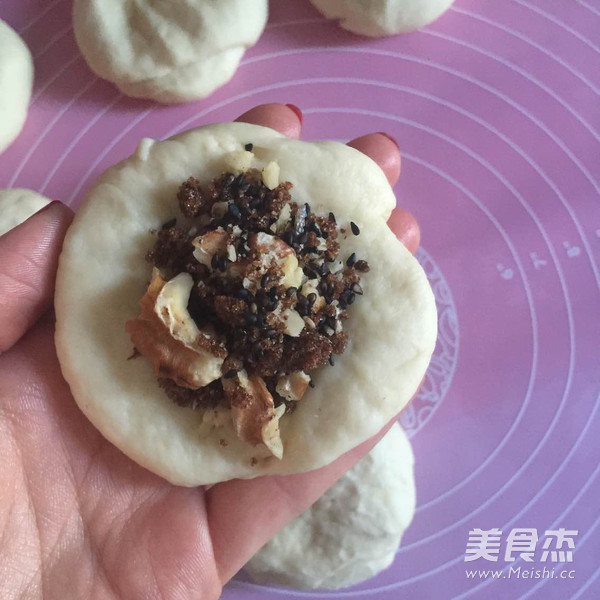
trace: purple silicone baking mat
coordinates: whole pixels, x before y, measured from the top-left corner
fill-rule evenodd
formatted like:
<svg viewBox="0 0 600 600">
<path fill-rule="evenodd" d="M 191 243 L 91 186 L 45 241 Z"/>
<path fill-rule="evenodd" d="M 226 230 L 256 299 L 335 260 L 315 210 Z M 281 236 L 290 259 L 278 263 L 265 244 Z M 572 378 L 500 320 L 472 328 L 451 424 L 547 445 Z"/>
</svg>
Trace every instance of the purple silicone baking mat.
<svg viewBox="0 0 600 600">
<path fill-rule="evenodd" d="M 0 14 L 23 35 L 35 58 L 36 78 L 31 110 L 23 134 L 0 159 L 0 187 L 28 187 L 76 206 L 95 177 L 106 167 L 130 154 L 142 136 L 163 138 L 195 125 L 231 119 L 261 101 L 295 102 L 305 113 L 304 138 L 345 140 L 371 131 L 387 131 L 398 140 L 403 152 L 403 175 L 396 189 L 399 203 L 417 215 L 423 230 L 420 258 L 434 286 L 440 312 L 439 342 L 423 389 L 401 420 L 411 436 L 417 458 L 418 509 L 392 568 L 362 585 L 342 591 L 305 593 L 253 585 L 240 574 L 222 593 L 226 600 L 309 598 L 431 599 L 460 598 L 600 598 L 600 419 L 598 413 L 600 385 L 600 298 L 597 269 L 600 244 L 600 0 L 459 0 L 441 19 L 419 32 L 383 40 L 370 40 L 347 34 L 319 15 L 306 0 L 272 1 L 270 23 L 258 45 L 248 52 L 234 80 L 206 100 L 172 108 L 126 98 L 90 72 L 74 44 L 69 0 L 2 0 Z"/>
</svg>

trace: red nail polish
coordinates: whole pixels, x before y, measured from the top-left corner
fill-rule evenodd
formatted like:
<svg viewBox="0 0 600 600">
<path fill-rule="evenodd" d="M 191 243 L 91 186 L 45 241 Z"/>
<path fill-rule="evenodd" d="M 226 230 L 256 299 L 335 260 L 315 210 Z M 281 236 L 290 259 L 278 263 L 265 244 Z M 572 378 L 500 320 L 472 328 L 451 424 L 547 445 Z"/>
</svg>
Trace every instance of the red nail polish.
<svg viewBox="0 0 600 600">
<path fill-rule="evenodd" d="M 296 106 L 297 105 L 291 104 L 286 104 L 287 107 L 295 113 L 301 125 L 303 122 L 303 115 L 301 109 Z"/>
<path fill-rule="evenodd" d="M 394 143 L 397 148 L 400 149 L 399 145 L 395 138 L 393 137 L 389 134 L 385 132 L 378 132 L 378 134 L 383 136 L 385 137 Z"/>
</svg>

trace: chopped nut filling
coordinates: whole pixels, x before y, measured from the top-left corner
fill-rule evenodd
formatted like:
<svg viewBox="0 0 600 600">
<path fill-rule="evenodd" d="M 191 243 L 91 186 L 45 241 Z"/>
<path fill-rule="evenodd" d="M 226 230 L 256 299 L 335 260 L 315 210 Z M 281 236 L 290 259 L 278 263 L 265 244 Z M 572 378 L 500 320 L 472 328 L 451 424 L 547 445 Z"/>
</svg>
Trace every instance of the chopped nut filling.
<svg viewBox="0 0 600 600">
<path fill-rule="evenodd" d="M 193 176 L 181 185 L 177 197 L 185 225 L 178 225 L 176 217 L 164 224 L 156 234 L 156 242 L 145 258 L 155 267 L 149 287 L 141 302 L 141 315 L 125 324 L 137 352 L 152 361 L 161 386 L 170 399 L 182 406 L 213 411 L 229 410 L 238 438 L 252 445 L 262 444 L 278 459 L 284 454 L 278 423 L 285 412 L 292 412 L 309 387 L 314 387 L 310 373 L 326 365 L 334 365 L 334 355 L 344 353 L 349 338 L 342 328 L 349 308 L 363 292 L 360 276 L 370 270 L 367 262 L 352 255 L 341 257 L 338 236 L 342 231 L 333 214 L 315 215 L 308 204 L 299 205 L 291 199 L 292 183 L 279 181 L 279 165 L 272 161 L 261 171 L 248 168 L 253 159 L 251 143 L 243 149 L 231 155 L 228 164 L 242 173 L 227 172 L 204 187 Z M 349 226 L 355 236 L 361 232 L 354 222 Z"/>
</svg>

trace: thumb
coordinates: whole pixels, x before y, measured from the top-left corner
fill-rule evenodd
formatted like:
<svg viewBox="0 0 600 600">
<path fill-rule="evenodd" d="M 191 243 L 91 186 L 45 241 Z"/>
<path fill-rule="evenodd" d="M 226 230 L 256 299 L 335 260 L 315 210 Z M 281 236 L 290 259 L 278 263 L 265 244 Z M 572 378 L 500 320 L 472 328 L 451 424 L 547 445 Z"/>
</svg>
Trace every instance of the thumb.
<svg viewBox="0 0 600 600">
<path fill-rule="evenodd" d="M 0 237 L 0 353 L 9 349 L 37 320 L 52 304 L 58 259 L 65 233 L 73 218 L 73 213 L 69 208 L 59 202 L 53 202 L 14 229 Z"/>
</svg>

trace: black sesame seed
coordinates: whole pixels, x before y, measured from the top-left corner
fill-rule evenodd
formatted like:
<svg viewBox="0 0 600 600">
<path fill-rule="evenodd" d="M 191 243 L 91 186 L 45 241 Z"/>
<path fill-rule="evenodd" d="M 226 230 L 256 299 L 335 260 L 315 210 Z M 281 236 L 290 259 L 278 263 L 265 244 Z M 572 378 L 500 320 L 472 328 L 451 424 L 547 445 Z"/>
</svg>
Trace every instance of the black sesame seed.
<svg viewBox="0 0 600 600">
<path fill-rule="evenodd" d="M 325 324 L 329 327 L 335 330 L 337 325 L 337 320 L 332 316 L 328 316 L 325 320 Z"/>
<path fill-rule="evenodd" d="M 333 354 L 330 354 L 329 359 L 328 358 L 330 366 L 334 366 L 335 364 L 334 357 L 333 359 Z"/>
<path fill-rule="evenodd" d="M 221 272 L 225 272 L 227 268 L 227 260 L 224 256 L 220 256 L 222 257 L 219 257 L 219 267 L 218 267 Z"/>
<path fill-rule="evenodd" d="M 328 214 L 329 220 L 335 224 L 336 223 L 336 219 L 334 214 L 333 212 L 329 212 L 329 216 Z"/>
<path fill-rule="evenodd" d="M 237 187 L 238 187 L 242 185 L 245 181 L 245 177 L 243 173 L 242 173 L 235 177 L 233 184 Z"/>
<path fill-rule="evenodd" d="M 323 262 L 320 268 L 320 270 L 321 276 L 325 277 L 328 273 L 329 275 L 329 267 L 327 263 L 328 262 Z"/>
<path fill-rule="evenodd" d="M 300 236 L 301 234 L 305 232 L 306 226 L 306 216 L 307 218 L 306 209 L 306 205 L 304 205 L 298 209 L 295 215 L 293 220 L 294 224 L 294 231 L 296 236 Z"/>
<path fill-rule="evenodd" d="M 291 287 L 286 290 L 286 296 L 289 297 L 293 296 L 297 291 L 297 287 Z"/>
<path fill-rule="evenodd" d="M 352 289 L 353 292 L 358 295 L 363 295 L 363 290 L 359 283 L 354 283 L 351 289 Z"/>
<path fill-rule="evenodd" d="M 347 267 L 351 267 L 355 264 L 356 260 L 356 254 L 354 253 L 352 253 L 349 257 L 346 262 Z"/>
<path fill-rule="evenodd" d="M 356 298 L 355 294 L 351 291 L 349 291 L 346 295 L 346 301 L 348 305 L 349 305 L 353 304 Z"/>
<path fill-rule="evenodd" d="M 282 236 L 282 240 L 288 245 L 290 246 L 293 244 L 294 240 L 294 232 L 291 230 L 286 230 Z"/>
<path fill-rule="evenodd" d="M 246 313 L 244 316 L 245 321 L 247 325 L 253 326 L 257 324 L 258 320 L 258 316 L 252 313 Z"/>
<path fill-rule="evenodd" d="M 268 295 L 272 300 L 276 298 L 278 293 L 278 290 L 276 286 L 274 286 L 270 288 L 267 293 Z"/>
<path fill-rule="evenodd" d="M 214 269 L 218 269 L 220 264 L 220 257 L 216 254 L 214 254 L 211 260 L 211 267 Z"/>
<path fill-rule="evenodd" d="M 355 236 L 358 236 L 360 234 L 360 230 L 357 224 L 353 222 L 352 222 L 350 224 L 352 232 Z"/>
<path fill-rule="evenodd" d="M 308 384 L 311 388 L 315 388 L 315 385 L 312 379 L 311 379 Z"/>
<path fill-rule="evenodd" d="M 232 378 L 237 375 L 238 371 L 237 369 L 230 369 L 230 370 L 226 372 L 223 376 L 225 379 L 229 379 Z"/>
<path fill-rule="evenodd" d="M 228 207 L 228 211 L 231 217 L 235 220 L 241 220 L 242 216 L 239 208 L 237 205 L 232 203 Z"/>
<path fill-rule="evenodd" d="M 322 232 L 317 223 L 313 221 L 310 225 L 308 229 L 310 231 L 314 232 L 318 237 L 322 237 Z"/>
<path fill-rule="evenodd" d="M 297 237 L 296 242 L 298 245 L 302 245 L 306 243 L 308 235 L 306 232 L 303 232 Z"/>
<path fill-rule="evenodd" d="M 262 288 L 266 287 L 267 284 L 269 280 L 269 275 L 270 274 L 266 273 L 262 276 L 260 284 Z"/>
<path fill-rule="evenodd" d="M 246 151 L 251 152 L 252 152 L 253 148 L 253 144 L 251 143 L 247 143 L 244 147 Z"/>
<path fill-rule="evenodd" d="M 237 297 L 243 300 L 247 299 L 249 295 L 250 294 L 248 290 L 244 288 L 242 288 L 237 291 Z"/>
<path fill-rule="evenodd" d="M 173 228 L 176 224 L 176 218 L 172 218 L 161 226 L 161 230 L 165 230 Z"/>
<path fill-rule="evenodd" d="M 223 181 L 223 185 L 226 187 L 230 186 L 233 182 L 235 178 L 235 176 L 231 173 L 229 173 L 225 175 Z"/>
<path fill-rule="evenodd" d="M 310 279 L 317 279 L 319 276 L 317 269 L 311 264 L 307 265 L 305 265 L 303 269 L 304 274 Z"/>
<path fill-rule="evenodd" d="M 310 305 L 312 306 L 315 302 L 317 298 L 317 294 L 313 292 L 308 294 L 307 299 Z"/>
</svg>

